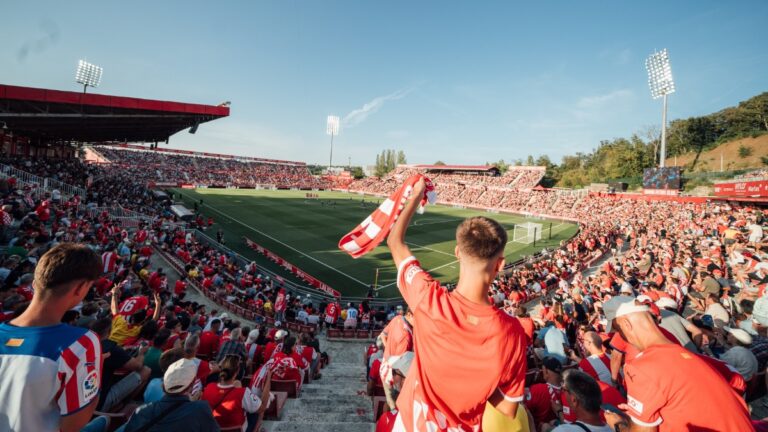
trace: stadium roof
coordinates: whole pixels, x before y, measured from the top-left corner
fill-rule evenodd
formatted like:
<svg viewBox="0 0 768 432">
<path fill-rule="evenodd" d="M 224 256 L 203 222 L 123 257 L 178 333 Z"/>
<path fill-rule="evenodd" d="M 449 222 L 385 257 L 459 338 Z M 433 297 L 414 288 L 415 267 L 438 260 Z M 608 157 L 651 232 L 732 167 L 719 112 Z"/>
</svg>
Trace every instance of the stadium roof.
<svg viewBox="0 0 768 432">
<path fill-rule="evenodd" d="M 490 165 L 411 165 L 411 167 L 419 169 L 435 170 L 456 171 L 476 171 L 487 172 L 494 171 L 498 172 L 498 168 L 494 166 Z"/>
<path fill-rule="evenodd" d="M 165 141 L 172 135 L 182 130 L 229 115 L 229 107 L 205 105 L 115 96 L 4 85 L 0 84 L 0 122 L 4 122 L 12 132 L 45 142 L 67 141 L 94 142 L 120 141 L 125 142 L 146 142 Z"/>
</svg>

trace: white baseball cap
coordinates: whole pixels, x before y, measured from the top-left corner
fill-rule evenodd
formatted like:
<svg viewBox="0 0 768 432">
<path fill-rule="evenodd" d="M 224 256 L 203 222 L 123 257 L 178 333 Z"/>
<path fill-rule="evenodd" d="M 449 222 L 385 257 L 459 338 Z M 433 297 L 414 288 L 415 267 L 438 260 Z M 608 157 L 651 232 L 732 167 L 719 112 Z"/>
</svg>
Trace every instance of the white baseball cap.
<svg viewBox="0 0 768 432">
<path fill-rule="evenodd" d="M 673 299 L 666 297 L 662 297 L 657 301 L 655 303 L 659 308 L 664 309 L 669 308 L 673 309 L 677 309 L 678 305 L 677 304 Z"/>
<path fill-rule="evenodd" d="M 722 328 L 727 332 L 734 336 L 738 341 L 745 345 L 751 345 L 753 341 L 752 337 L 749 333 L 742 329 L 738 328 L 731 328 L 726 326 Z"/>
<path fill-rule="evenodd" d="M 180 359 L 169 366 L 164 375 L 163 380 L 163 386 L 166 393 L 173 394 L 177 394 L 182 392 L 188 388 L 193 382 L 197 375 L 197 366 L 193 360 L 189 359 Z"/>
<path fill-rule="evenodd" d="M 603 310 L 608 322 L 606 329 L 606 333 L 612 331 L 612 323 L 614 319 L 623 316 L 638 312 L 649 312 L 650 310 L 647 306 L 636 303 L 636 299 L 634 297 L 626 296 L 615 296 L 603 304 Z"/>
<path fill-rule="evenodd" d="M 276 332 L 274 337 L 276 341 L 277 340 L 280 340 L 287 336 L 288 334 L 289 333 L 285 330 L 284 330 L 281 329 Z"/>
</svg>

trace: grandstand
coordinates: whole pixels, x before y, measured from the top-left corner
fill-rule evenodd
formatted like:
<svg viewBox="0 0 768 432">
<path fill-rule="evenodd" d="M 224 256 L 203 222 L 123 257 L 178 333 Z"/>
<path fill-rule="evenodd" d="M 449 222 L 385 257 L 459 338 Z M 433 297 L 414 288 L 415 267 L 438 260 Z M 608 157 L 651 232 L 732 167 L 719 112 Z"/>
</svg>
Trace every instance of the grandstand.
<svg viewBox="0 0 768 432">
<path fill-rule="evenodd" d="M 163 383 L 160 355 L 187 356 L 196 366 L 202 400 L 216 411 L 217 380 L 228 389 L 227 374 L 210 374 L 211 361 L 224 364 L 228 353 L 242 358 L 242 388 L 263 395 L 267 369 L 273 373 L 263 415 L 248 419 L 270 431 L 312 430 L 371 431 L 374 420 L 391 415 L 379 369 L 394 348 L 369 346 L 386 326 L 391 336 L 406 314 L 399 299 L 388 302 L 360 298 L 349 304 L 313 281 L 303 259 L 285 256 L 270 244 L 248 244 L 275 264 L 249 258 L 221 242 L 238 231 L 232 227 L 246 216 L 245 196 L 257 207 L 277 197 L 296 201 L 290 207 L 269 207 L 272 224 L 288 224 L 297 237 L 309 236 L 292 225 L 302 207 L 309 218 L 344 222 L 327 236 L 335 239 L 374 208 L 349 192 L 380 197 L 391 193 L 409 176 L 420 173 L 434 180 L 442 204 L 435 212 L 450 222 L 447 228 L 415 223 L 408 239 L 441 230 L 452 233 L 464 213 L 451 214 L 455 206 L 482 212 L 502 212 L 578 223 L 579 230 L 553 242 L 548 249 L 510 266 L 495 279 L 488 293 L 492 305 L 517 319 L 529 345 L 520 368 L 529 394 L 548 396 L 522 401 L 537 426 L 559 417 L 549 398 L 564 400 L 562 369 L 584 370 L 617 405 L 626 401 L 619 390 L 633 387 L 631 374 L 621 374 L 606 355 L 632 367 L 631 349 L 618 333 L 608 331 L 608 303 L 619 294 L 637 295 L 638 301 L 656 305 L 661 327 L 684 348 L 698 375 L 656 367 L 663 381 L 679 387 L 685 400 L 696 400 L 696 414 L 684 413 L 694 422 L 704 408 L 718 415 L 704 417 L 722 431 L 748 416 L 744 403 L 753 401 L 753 417 L 764 417 L 765 372 L 768 365 L 768 318 L 764 294 L 768 281 L 765 200 L 752 196 L 692 197 L 594 193 L 541 187 L 544 167 L 512 167 L 504 174 L 489 166 L 401 165 L 385 177 L 354 180 L 346 191 L 314 193 L 331 186 L 327 181 L 310 175 L 304 163 L 155 148 L 130 143 L 166 140 L 177 131 L 230 114 L 229 108 L 0 86 L 0 105 L 18 115 L 7 121 L 10 132 L 0 131 L 3 154 L 0 167 L 2 242 L 2 322 L 23 318 L 35 294 L 32 275 L 44 252 L 62 243 L 79 242 L 101 255 L 100 274 L 82 305 L 53 320 L 98 330 L 111 359 L 99 384 L 108 395 L 133 370 L 145 391 L 116 394 L 99 402 L 95 418 L 110 416 L 114 430 Z M 530 221 L 525 233 L 510 239 L 530 242 L 543 240 L 544 220 Z M 171 211 L 171 204 L 187 204 L 195 216 L 187 223 Z M 438 344 L 449 359 L 461 360 L 463 345 Z M 286 244 L 288 232 L 267 226 L 262 235 Z M 246 412 L 241 395 L 231 401 L 239 410 L 234 428 L 240 430 Z M 413 251 L 427 266 L 429 245 L 416 243 Z M 762 182 L 766 173 L 758 171 L 739 180 Z M 10 356 L 17 339 L 6 339 L 2 354 Z M 450 255 L 453 243 L 446 239 L 438 255 Z M 79 123 L 58 114 L 68 111 L 81 114 Z M 78 145 L 87 141 L 89 158 L 81 159 Z M 709 405 L 712 392 L 729 410 Z M 125 115 L 141 113 L 140 128 Z M 128 332 L 107 331 L 113 320 Z M 411 350 L 436 341 L 410 341 Z M 290 264 L 292 277 L 275 270 Z M 167 187 L 176 199 L 155 193 Z M 66 361 L 94 364 L 76 355 Z M 143 361 L 131 361 L 128 352 L 137 353 Z M 304 238 L 308 250 L 321 248 Z M 341 255 L 337 262 L 355 263 Z"/>
</svg>

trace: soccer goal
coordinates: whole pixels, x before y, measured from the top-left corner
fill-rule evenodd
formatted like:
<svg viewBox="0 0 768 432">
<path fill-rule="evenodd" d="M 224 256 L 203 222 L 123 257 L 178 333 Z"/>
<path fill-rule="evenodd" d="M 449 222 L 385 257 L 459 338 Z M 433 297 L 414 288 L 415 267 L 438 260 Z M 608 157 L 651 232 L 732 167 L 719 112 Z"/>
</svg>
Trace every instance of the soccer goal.
<svg viewBox="0 0 768 432">
<path fill-rule="evenodd" d="M 514 225 L 513 242 L 529 244 L 541 240 L 542 234 L 542 224 L 530 222 L 519 224 Z"/>
</svg>

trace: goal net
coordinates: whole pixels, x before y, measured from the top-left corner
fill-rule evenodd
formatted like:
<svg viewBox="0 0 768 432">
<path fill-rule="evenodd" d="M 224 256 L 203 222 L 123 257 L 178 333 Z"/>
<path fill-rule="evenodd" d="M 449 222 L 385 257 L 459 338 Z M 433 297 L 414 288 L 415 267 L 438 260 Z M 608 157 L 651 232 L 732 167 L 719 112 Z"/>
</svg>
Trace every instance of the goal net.
<svg viewBox="0 0 768 432">
<path fill-rule="evenodd" d="M 514 228 L 513 237 L 513 242 L 529 244 L 542 239 L 542 224 L 530 222 L 520 224 L 516 224 Z"/>
</svg>

